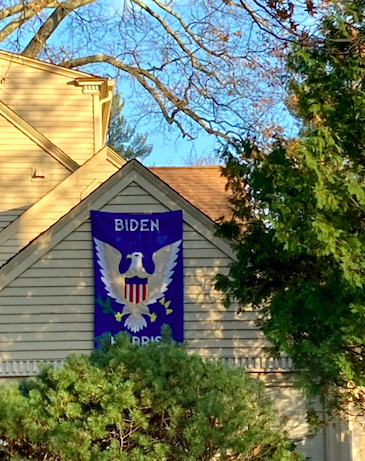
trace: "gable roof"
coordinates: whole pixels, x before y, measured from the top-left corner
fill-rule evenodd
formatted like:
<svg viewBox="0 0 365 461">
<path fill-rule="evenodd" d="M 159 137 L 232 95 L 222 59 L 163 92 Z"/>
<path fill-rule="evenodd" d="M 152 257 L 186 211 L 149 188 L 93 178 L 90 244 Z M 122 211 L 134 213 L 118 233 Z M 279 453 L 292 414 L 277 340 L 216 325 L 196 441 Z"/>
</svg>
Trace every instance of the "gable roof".
<svg viewBox="0 0 365 461">
<path fill-rule="evenodd" d="M 21 248 L 26 245 L 40 234 L 45 231 L 80 202 L 81 197 L 84 198 L 94 191 L 101 183 L 94 180 L 89 186 L 80 193 L 78 186 L 86 177 L 99 168 L 103 161 L 108 160 L 118 169 L 122 167 L 127 161 L 109 147 L 104 147 L 74 172 L 60 183 L 13 221 L 0 232 L 0 253 L 9 240 L 13 240 L 13 252 L 11 253 L 7 247 L 7 259 L 9 259 L 17 253 Z M 32 230 L 32 223 L 39 217 L 42 219 L 51 210 L 51 216 L 46 221 L 42 220 L 37 223 L 36 229 Z M 14 245 L 14 238 L 22 233 L 26 233 L 26 238 L 22 236 L 22 241 L 18 243 L 18 250 Z M 68 198 L 66 204 L 60 205 L 60 203 L 66 194 Z"/>
<path fill-rule="evenodd" d="M 0 50 L 0 58 L 4 59 L 8 61 L 13 62 L 20 64 L 25 65 L 41 70 L 50 72 L 70 78 L 94 77 L 101 80 L 105 80 L 105 78 L 95 76 L 91 74 L 76 70 L 71 69 L 37 59 L 33 58 L 26 57 L 18 54 L 9 52 L 4 50 Z"/>
<path fill-rule="evenodd" d="M 195 207 L 136 160 L 131 160 L 104 183 L 47 230 L 32 241 L 0 269 L 0 291 L 49 251 L 80 225 L 89 218 L 91 209 L 99 209 L 105 205 L 122 190 L 132 183 L 136 183 L 171 210 L 183 209 L 184 214 L 184 220 L 198 232 L 213 243 L 219 249 L 234 260 L 233 252 L 229 244 L 222 239 L 215 236 L 214 222 L 206 215 Z"/>
<path fill-rule="evenodd" d="M 83 93 L 88 94 L 92 94 L 97 88 L 100 93 L 101 121 L 102 131 L 101 135 L 102 142 L 97 146 L 101 147 L 105 143 L 108 127 L 115 81 L 108 78 L 94 75 L 89 73 L 71 69 L 47 62 L 13 53 L 2 50 L 0 50 L 0 61 L 7 61 L 9 64 L 5 66 L 10 68 L 12 63 L 45 72 L 51 73 L 68 79 L 67 84 L 82 88 Z M 13 87 L 13 91 L 17 89 Z"/>
<path fill-rule="evenodd" d="M 0 114 L 13 125 L 30 139 L 70 171 L 73 172 L 79 168 L 79 165 L 48 139 L 42 134 L 28 123 L 11 109 L 4 103 L 0 100 Z"/>
<path fill-rule="evenodd" d="M 194 167 L 150 167 L 149 169 L 162 180 L 175 190 L 187 200 L 208 216 L 214 221 L 223 216 L 227 219 L 231 217 L 232 213 L 228 201 L 229 195 L 226 189 L 227 180 L 223 177 L 219 166 L 198 166 Z"/>
</svg>

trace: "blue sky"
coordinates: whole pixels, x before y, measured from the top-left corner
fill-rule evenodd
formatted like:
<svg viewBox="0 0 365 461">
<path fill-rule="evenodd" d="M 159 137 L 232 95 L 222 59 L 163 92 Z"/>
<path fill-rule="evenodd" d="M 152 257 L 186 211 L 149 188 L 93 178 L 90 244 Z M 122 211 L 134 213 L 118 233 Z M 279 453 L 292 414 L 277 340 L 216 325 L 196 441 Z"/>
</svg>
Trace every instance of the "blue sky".
<svg viewBox="0 0 365 461">
<path fill-rule="evenodd" d="M 144 163 L 149 166 L 178 166 L 185 165 L 185 162 L 190 154 L 194 154 L 198 157 L 212 154 L 215 150 L 215 139 L 213 136 L 203 133 L 201 133 L 195 141 L 189 141 L 184 139 L 175 132 L 174 134 L 167 136 L 162 134 L 148 135 L 148 143 L 153 144 L 153 150 L 150 156 L 146 159 Z"/>
<path fill-rule="evenodd" d="M 182 138 L 177 129 L 170 132 L 168 127 L 159 129 L 155 126 L 161 126 L 159 122 L 154 123 L 150 121 L 147 113 L 145 118 L 143 113 L 139 120 L 133 117 L 135 111 L 131 100 L 133 100 L 134 85 L 129 82 L 128 78 L 121 79 L 118 86 L 122 98 L 126 103 L 123 113 L 129 123 L 133 126 L 136 121 L 139 121 L 139 126 L 136 127 L 139 133 L 148 133 L 148 142 L 154 146 L 151 155 L 143 162 L 147 165 L 166 166 L 174 165 L 176 166 L 185 164 L 189 156 L 194 158 L 207 157 L 211 158 L 214 154 L 217 145 L 217 141 L 214 136 L 208 134 L 202 130 L 195 141 L 191 141 Z M 17 38 L 17 43 L 20 48 L 29 41 L 29 31 L 25 33 Z M 111 0 L 111 5 L 118 7 L 122 0 Z M 60 33 L 68 27 L 68 21 L 66 20 L 60 29 Z M 58 44 L 59 37 L 56 34 L 53 41 Z M 84 71 L 89 72 L 88 67 Z M 11 43 L 8 48 L 12 48 Z M 148 2 L 151 0 L 144 0 Z"/>
</svg>

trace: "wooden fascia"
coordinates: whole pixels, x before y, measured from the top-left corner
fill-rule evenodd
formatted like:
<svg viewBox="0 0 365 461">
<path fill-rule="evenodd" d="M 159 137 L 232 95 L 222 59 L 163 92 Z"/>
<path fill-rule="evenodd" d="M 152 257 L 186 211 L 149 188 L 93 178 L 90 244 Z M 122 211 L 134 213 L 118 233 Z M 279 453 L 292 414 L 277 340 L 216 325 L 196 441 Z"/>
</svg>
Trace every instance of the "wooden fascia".
<svg viewBox="0 0 365 461">
<path fill-rule="evenodd" d="M 94 142 L 95 152 L 99 151 L 104 146 L 106 134 L 105 127 L 103 123 L 104 117 L 103 118 L 104 103 L 111 102 L 113 87 L 109 88 L 109 83 L 108 79 L 89 76 L 89 77 L 78 78 L 74 80 L 75 86 L 81 87 L 83 94 L 92 96 L 93 100 L 94 137 Z M 103 95 L 107 95 L 105 99 Z"/>
<path fill-rule="evenodd" d="M 103 142 L 105 144 L 107 135 L 109 124 L 111 110 L 113 93 L 115 85 L 115 81 L 110 79 L 104 87 L 104 93 L 102 96 L 101 105 L 102 103 L 102 138 Z"/>
<path fill-rule="evenodd" d="M 17 54 L 11 53 L 0 49 L 0 59 L 2 59 L 31 67 L 41 70 L 54 73 L 63 76 L 73 79 L 79 78 L 83 78 L 92 76 L 93 75 L 84 72 L 70 69 L 57 65 L 46 62 L 36 59 L 27 57 Z M 95 76 L 94 78 L 100 78 Z"/>
<path fill-rule="evenodd" d="M 119 169 L 124 166 L 127 162 L 127 160 L 110 147 L 106 146 L 102 149 L 105 149 L 106 153 L 106 157 L 113 165 Z"/>
<path fill-rule="evenodd" d="M 82 92 L 85 94 L 96 94 L 100 96 L 103 92 L 104 87 L 108 84 L 108 79 L 99 77 L 101 78 L 90 76 L 87 77 L 77 78 L 74 81 L 76 86 L 78 86 L 82 88 Z"/>
<path fill-rule="evenodd" d="M 14 126 L 45 151 L 70 171 L 73 172 L 79 168 L 79 165 L 48 139 L 37 130 L 34 128 L 5 104 L 0 100 L 0 114 Z"/>
<path fill-rule="evenodd" d="M 184 221 L 211 242 L 226 255 L 234 260 L 234 254 L 228 242 L 214 236 L 214 223 L 211 219 L 201 212 L 136 160 L 132 160 L 125 165 L 108 180 L 71 210 L 61 219 L 27 246 L 0 269 L 0 292 L 4 288 L 65 238 L 79 226 L 88 219 L 92 209 L 100 209 L 119 193 L 132 183 L 138 184 L 159 201 L 172 210 L 182 209 L 184 214 Z"/>
<path fill-rule="evenodd" d="M 0 232 L 0 245 L 1 245 L 8 240 L 25 226 L 47 209 L 51 205 L 61 198 L 76 186 L 80 180 L 87 176 L 90 173 L 104 160 L 108 158 L 107 150 L 104 147 L 104 149 L 87 161 L 72 174 L 64 180 L 16 219 Z M 56 218 L 55 221 L 61 218 L 62 214 Z"/>
</svg>

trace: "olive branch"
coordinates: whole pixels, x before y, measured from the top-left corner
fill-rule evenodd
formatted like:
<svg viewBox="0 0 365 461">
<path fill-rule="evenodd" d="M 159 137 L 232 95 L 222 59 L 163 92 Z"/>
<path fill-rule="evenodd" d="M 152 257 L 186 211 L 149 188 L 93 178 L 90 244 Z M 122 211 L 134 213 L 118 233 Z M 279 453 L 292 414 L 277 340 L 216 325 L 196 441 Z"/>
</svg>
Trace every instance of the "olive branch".
<svg viewBox="0 0 365 461">
<path fill-rule="evenodd" d="M 123 312 L 116 312 L 111 306 L 111 299 L 107 296 L 106 300 L 104 302 L 100 294 L 96 297 L 96 303 L 100 305 L 102 309 L 102 313 L 105 314 L 113 314 L 117 321 L 120 322 L 123 316 Z M 157 316 L 154 312 L 153 314 L 149 315 L 151 322 L 155 322 L 157 318 Z M 167 304 L 167 308 L 170 303 L 170 300 Z"/>
<path fill-rule="evenodd" d="M 114 316 L 118 313 L 112 309 L 111 304 L 111 299 L 107 296 L 106 300 L 104 302 L 100 294 L 96 297 L 96 303 L 99 304 L 102 309 L 102 313 L 104 314 L 108 314 L 112 313 Z"/>
</svg>

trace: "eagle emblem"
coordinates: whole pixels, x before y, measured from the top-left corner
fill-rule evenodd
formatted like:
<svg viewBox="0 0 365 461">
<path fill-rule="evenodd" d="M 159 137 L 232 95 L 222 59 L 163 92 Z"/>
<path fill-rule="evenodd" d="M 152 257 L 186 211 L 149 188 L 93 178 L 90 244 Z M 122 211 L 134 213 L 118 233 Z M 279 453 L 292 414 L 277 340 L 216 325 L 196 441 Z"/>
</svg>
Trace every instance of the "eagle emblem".
<svg viewBox="0 0 365 461">
<path fill-rule="evenodd" d="M 129 330 L 135 334 L 147 326 L 146 316 L 150 318 L 154 314 L 151 314 L 149 307 L 163 297 L 171 282 L 178 256 L 181 243 L 181 240 L 165 246 L 154 252 L 152 257 L 154 265 L 154 272 L 148 273 L 145 269 L 143 263 L 144 256 L 142 252 L 134 252 L 125 256 L 116 248 L 98 239 L 94 238 L 97 261 L 100 267 L 101 276 L 101 280 L 105 286 L 108 296 L 123 306 L 120 314 L 120 318 L 127 316 L 124 322 L 124 326 Z M 129 267 L 123 274 L 118 270 L 123 257 L 131 260 Z"/>
</svg>

